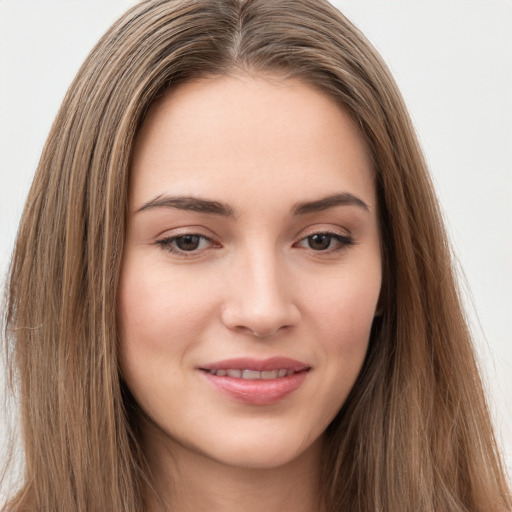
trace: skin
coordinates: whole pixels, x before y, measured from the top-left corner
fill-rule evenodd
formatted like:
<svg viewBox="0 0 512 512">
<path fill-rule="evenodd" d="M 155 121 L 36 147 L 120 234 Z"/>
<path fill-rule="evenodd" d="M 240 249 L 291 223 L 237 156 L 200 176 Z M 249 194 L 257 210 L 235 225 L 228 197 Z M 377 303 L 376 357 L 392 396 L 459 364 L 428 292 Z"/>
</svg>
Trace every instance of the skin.
<svg viewBox="0 0 512 512">
<path fill-rule="evenodd" d="M 143 443 L 161 502 L 180 511 L 320 510 L 318 488 L 323 432 L 342 406 L 362 366 L 381 287 L 381 253 L 373 170 L 366 143 L 353 120 L 329 97 L 298 80 L 269 76 L 252 77 L 243 75 L 195 80 L 172 90 L 152 106 L 138 136 L 134 153 L 126 244 L 119 291 L 120 355 L 122 375 L 141 409 Z M 264 358 L 285 356 L 308 364 L 303 384 L 277 402 L 263 405 L 240 402 L 212 385 L 201 368 L 210 363 L 236 357 Z M 229 215 L 184 209 L 164 202 L 169 197 L 204 199 L 227 205 Z M 297 213 L 297 204 L 317 201 L 335 195 L 338 200 L 306 207 Z M 158 501 L 148 494 L 148 510 L 158 510 Z M 199 239 L 176 238 L 199 234 Z"/>
</svg>

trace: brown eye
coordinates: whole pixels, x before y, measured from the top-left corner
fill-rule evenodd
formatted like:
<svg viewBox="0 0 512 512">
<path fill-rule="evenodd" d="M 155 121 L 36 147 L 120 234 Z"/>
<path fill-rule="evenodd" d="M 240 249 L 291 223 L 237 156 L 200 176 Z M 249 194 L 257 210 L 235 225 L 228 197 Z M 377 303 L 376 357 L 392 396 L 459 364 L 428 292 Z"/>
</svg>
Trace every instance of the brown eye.
<svg viewBox="0 0 512 512">
<path fill-rule="evenodd" d="M 331 235 L 323 233 L 319 234 L 315 234 L 307 238 L 308 246 L 312 249 L 318 251 L 322 251 L 330 248 L 332 239 Z"/>
<path fill-rule="evenodd" d="M 173 237 L 168 237 L 157 241 L 156 244 L 168 252 L 183 256 L 194 255 L 199 254 L 215 245 L 210 239 L 202 235 L 191 233 Z"/>
<path fill-rule="evenodd" d="M 175 238 L 175 244 L 178 249 L 184 251 L 192 251 L 197 250 L 200 244 L 201 237 L 197 235 L 186 235 L 180 236 Z"/>
<path fill-rule="evenodd" d="M 294 246 L 319 252 L 332 253 L 343 249 L 353 244 L 354 240 L 349 236 L 336 233 L 326 232 L 316 232 L 302 239 Z"/>
</svg>

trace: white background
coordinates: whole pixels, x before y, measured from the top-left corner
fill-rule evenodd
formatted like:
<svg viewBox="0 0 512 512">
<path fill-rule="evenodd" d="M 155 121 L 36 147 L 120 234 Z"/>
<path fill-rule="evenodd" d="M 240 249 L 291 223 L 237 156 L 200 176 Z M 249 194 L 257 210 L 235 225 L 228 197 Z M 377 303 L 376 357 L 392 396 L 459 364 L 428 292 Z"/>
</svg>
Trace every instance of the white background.
<svg viewBox="0 0 512 512">
<path fill-rule="evenodd" d="M 334 3 L 361 28 L 387 61 L 406 99 L 434 178 L 453 244 L 461 266 L 461 277 L 498 434 L 509 470 L 512 474 L 512 95 L 512 0 L 339 0 Z M 114 20 L 135 2 L 131 0 L 0 0 L 0 273 L 4 277 L 22 208 L 45 138 L 65 92 L 79 66 L 95 42 Z"/>
</svg>

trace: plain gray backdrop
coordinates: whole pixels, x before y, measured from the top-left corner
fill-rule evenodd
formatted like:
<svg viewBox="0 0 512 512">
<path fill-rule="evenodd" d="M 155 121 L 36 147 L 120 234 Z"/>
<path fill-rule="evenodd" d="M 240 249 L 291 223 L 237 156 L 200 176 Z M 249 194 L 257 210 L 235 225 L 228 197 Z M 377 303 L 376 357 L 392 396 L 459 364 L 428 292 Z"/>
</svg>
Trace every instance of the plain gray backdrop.
<svg viewBox="0 0 512 512">
<path fill-rule="evenodd" d="M 493 414 L 508 467 L 512 469 L 512 77 L 512 0 L 338 0 L 333 3 L 358 25 L 381 53 L 393 72 L 408 105 L 430 166 L 460 267 L 460 273 Z M 5 274 L 23 204 L 46 136 L 64 94 L 79 66 L 95 42 L 114 20 L 135 2 L 131 0 L 0 0 L 0 271 Z"/>
</svg>

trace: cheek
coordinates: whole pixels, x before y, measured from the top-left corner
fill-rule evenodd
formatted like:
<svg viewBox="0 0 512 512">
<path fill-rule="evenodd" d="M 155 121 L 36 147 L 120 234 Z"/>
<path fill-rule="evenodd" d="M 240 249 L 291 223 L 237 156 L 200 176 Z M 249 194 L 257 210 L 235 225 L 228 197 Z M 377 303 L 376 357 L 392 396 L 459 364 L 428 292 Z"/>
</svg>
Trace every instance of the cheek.
<svg viewBox="0 0 512 512">
<path fill-rule="evenodd" d="M 339 409 L 350 391 L 359 373 L 365 358 L 380 291 L 380 266 L 375 265 L 366 272 L 352 274 L 348 277 L 338 279 L 324 292 L 311 295 L 310 300 L 310 316 L 314 321 L 314 326 L 318 335 L 318 344 L 321 349 L 325 363 L 326 373 L 326 381 L 331 383 L 329 395 Z"/>
<path fill-rule="evenodd" d="M 362 272 L 340 273 L 340 277 L 333 279 L 322 289 L 317 289 L 309 294 L 308 301 L 309 315 L 314 318 L 318 326 L 324 326 L 323 331 L 332 335 L 330 336 L 324 335 L 337 345 L 342 345 L 349 349 L 353 344 L 356 348 L 363 341 L 368 339 L 376 311 L 381 287 L 381 276 L 380 265 L 376 264 L 365 268 Z"/>
<path fill-rule="evenodd" d="M 168 269 L 138 265 L 135 269 L 135 262 L 127 261 L 123 269 L 118 294 L 118 316 L 121 334 L 120 357 L 123 374 L 130 368 L 139 367 L 141 362 L 148 366 L 161 364 L 162 359 L 181 357 L 195 344 L 200 341 L 202 331 L 211 319 L 215 298 L 206 287 L 188 286 L 176 275 L 170 276 Z"/>
</svg>

